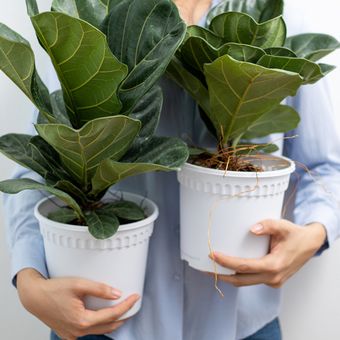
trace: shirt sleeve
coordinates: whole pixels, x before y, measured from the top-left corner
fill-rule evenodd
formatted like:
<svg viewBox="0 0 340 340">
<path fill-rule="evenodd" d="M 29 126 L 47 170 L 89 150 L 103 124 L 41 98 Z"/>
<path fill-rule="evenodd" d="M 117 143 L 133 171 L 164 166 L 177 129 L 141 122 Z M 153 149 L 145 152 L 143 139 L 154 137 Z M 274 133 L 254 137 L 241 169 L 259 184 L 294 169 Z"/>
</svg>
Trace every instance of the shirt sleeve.
<svg viewBox="0 0 340 340">
<path fill-rule="evenodd" d="M 5 217 L 6 233 L 10 251 L 11 259 L 11 275 L 13 284 L 16 285 L 16 276 L 19 271 L 26 268 L 32 268 L 36 270 L 47 279 L 48 273 L 45 261 L 45 255 L 42 236 L 41 236 L 38 222 L 34 215 L 34 208 L 37 202 L 38 202 L 47 195 L 42 192 L 33 190 L 27 190 L 15 195 L 4 194 L 3 201 Z M 25 178 L 29 178 L 37 181 L 42 182 L 42 178 L 32 171 L 24 168 L 20 166 L 16 166 L 15 170 L 12 176 L 13 179 Z M 35 111 L 27 133 L 35 134 L 33 122 L 35 122 L 38 113 Z"/>
<path fill-rule="evenodd" d="M 36 270 L 47 279 L 48 273 L 45 261 L 45 256 L 42 236 L 41 236 L 38 222 L 33 213 L 36 203 L 46 196 L 43 193 L 38 191 L 27 190 L 15 195 L 4 194 L 5 223 L 7 230 L 7 238 L 9 245 L 11 257 L 11 275 L 13 284 L 16 285 L 16 276 L 19 271 L 26 268 L 32 268 Z M 30 178 L 41 182 L 41 178 L 31 171 L 20 167 L 17 167 L 12 178 Z"/>
<path fill-rule="evenodd" d="M 340 122 L 339 115 L 333 102 L 329 86 L 333 86 L 326 78 L 315 84 L 302 87 L 297 96 L 291 99 L 291 104 L 296 108 L 300 115 L 301 121 L 297 129 L 289 134 L 298 136 L 285 141 L 285 154 L 296 162 L 297 168 L 294 184 L 296 190 L 295 205 L 293 212 L 295 223 L 302 225 L 317 222 L 323 224 L 327 232 L 327 243 L 321 248 L 319 253 L 333 243 L 340 236 L 340 148 Z"/>
</svg>

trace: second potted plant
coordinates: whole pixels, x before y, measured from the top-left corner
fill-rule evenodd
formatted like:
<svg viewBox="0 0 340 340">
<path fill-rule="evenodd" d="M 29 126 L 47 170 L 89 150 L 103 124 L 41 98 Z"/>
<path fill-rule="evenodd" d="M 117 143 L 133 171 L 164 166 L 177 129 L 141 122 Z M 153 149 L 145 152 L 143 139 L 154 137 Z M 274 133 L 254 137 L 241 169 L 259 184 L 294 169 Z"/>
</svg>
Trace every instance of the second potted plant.
<svg viewBox="0 0 340 340">
<path fill-rule="evenodd" d="M 305 34 L 286 38 L 286 25 L 282 17 L 283 1 L 244 1 L 240 2 L 225 0 L 208 14 L 208 29 L 192 26 L 188 28 L 187 36 L 168 69 L 168 75 L 192 95 L 198 104 L 201 116 L 207 127 L 216 140 L 216 151 L 206 150 L 202 144 L 193 149 L 190 159 L 178 174 L 181 190 L 181 256 L 195 269 L 229 275 L 231 270 L 218 266 L 207 256 L 213 251 L 220 251 L 232 256 L 256 258 L 267 254 L 269 243 L 268 238 L 253 236 L 248 229 L 256 223 L 267 218 L 280 219 L 284 194 L 288 186 L 290 174 L 296 169 L 293 161 L 264 154 L 278 149 L 272 144 L 251 144 L 252 139 L 268 136 L 273 133 L 283 133 L 295 128 L 299 122 L 299 115 L 293 108 L 280 103 L 287 97 L 295 95 L 300 86 L 315 83 L 334 68 L 329 65 L 315 63 L 321 58 L 340 46 L 334 37 L 322 34 Z"/>
</svg>

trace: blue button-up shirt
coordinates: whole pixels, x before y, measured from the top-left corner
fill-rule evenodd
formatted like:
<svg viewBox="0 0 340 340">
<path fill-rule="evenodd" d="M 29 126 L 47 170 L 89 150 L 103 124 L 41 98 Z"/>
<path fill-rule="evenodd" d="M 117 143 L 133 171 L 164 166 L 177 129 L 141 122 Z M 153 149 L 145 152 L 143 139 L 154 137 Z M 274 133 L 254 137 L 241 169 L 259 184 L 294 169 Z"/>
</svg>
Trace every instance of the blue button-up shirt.
<svg viewBox="0 0 340 340">
<path fill-rule="evenodd" d="M 119 340 L 230 340 L 241 339 L 255 332 L 279 314 L 280 290 L 261 285 L 251 287 L 237 288 L 225 283 L 219 283 L 225 295 L 222 299 L 215 289 L 212 278 L 198 271 L 192 269 L 180 259 L 179 238 L 179 188 L 175 173 L 153 173 L 130 178 L 113 189 L 135 192 L 149 197 L 158 204 L 160 212 L 150 244 L 142 310 L 109 337 Z M 288 100 L 300 113 L 302 120 L 298 128 L 290 133 L 299 137 L 283 141 L 279 152 L 306 165 L 333 194 L 326 193 L 325 188 L 301 168 L 297 170 L 299 180 L 293 184 L 297 189 L 295 204 L 291 214 L 295 222 L 302 225 L 316 221 L 322 223 L 327 229 L 328 243 L 331 244 L 340 235 L 338 204 L 336 198 L 340 196 L 340 140 L 339 121 L 331 103 L 327 88 L 327 80 L 322 80 L 315 85 L 302 88 L 296 97 Z M 43 195 L 38 192 L 26 191 L 14 196 L 5 195 L 5 208 L 7 217 L 8 235 L 11 251 L 13 279 L 22 268 L 33 268 L 48 278 L 44 254 L 44 248 L 37 221 L 33 215 L 33 208 Z M 174 136 L 188 138 L 201 144 L 208 142 L 209 138 L 205 128 L 199 118 L 196 107 L 192 99 L 174 84 L 165 79 L 162 83 L 165 98 L 163 112 L 158 131 L 160 135 Z M 37 179 L 37 175 L 26 169 L 18 168 L 14 177 L 29 177 Z M 269 140 L 277 140 L 278 136 L 270 136 Z"/>
</svg>

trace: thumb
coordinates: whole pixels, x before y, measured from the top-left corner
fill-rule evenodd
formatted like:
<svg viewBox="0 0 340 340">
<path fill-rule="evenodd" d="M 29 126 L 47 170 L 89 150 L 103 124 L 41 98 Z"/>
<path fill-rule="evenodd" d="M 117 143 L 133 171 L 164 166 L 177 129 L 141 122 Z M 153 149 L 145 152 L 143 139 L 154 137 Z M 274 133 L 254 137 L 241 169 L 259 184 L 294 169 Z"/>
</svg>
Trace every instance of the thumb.
<svg viewBox="0 0 340 340">
<path fill-rule="evenodd" d="M 74 284 L 74 288 L 77 294 L 81 296 L 89 295 L 92 296 L 110 300 L 113 299 L 118 299 L 122 296 L 122 292 L 121 291 L 106 284 L 90 280 L 82 279 L 76 279 Z"/>
<path fill-rule="evenodd" d="M 288 221 L 280 220 L 267 219 L 260 222 L 251 227 L 251 231 L 253 234 L 261 236 L 262 235 L 272 235 L 281 236 L 283 237 L 287 235 L 289 231 Z"/>
</svg>

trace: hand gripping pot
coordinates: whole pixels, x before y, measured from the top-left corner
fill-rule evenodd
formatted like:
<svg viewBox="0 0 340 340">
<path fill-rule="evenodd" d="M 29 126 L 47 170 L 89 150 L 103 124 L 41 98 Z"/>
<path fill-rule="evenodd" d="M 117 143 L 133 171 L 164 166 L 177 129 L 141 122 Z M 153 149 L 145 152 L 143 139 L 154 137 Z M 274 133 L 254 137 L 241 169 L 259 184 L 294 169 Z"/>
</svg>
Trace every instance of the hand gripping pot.
<svg viewBox="0 0 340 340">
<path fill-rule="evenodd" d="M 260 164 L 263 168 L 264 172 L 241 172 L 225 171 L 206 168 L 186 163 L 178 173 L 178 179 L 180 183 L 180 228 L 181 258 L 195 269 L 207 272 L 216 272 L 220 274 L 232 274 L 233 271 L 222 267 L 214 263 L 208 256 L 211 251 L 217 251 L 232 256 L 248 258 L 260 258 L 268 252 L 269 246 L 269 236 L 255 236 L 250 231 L 251 226 L 264 219 L 280 219 L 283 204 L 284 194 L 288 187 L 290 175 L 295 169 L 295 165 L 291 160 L 281 157 L 270 157 L 270 160 L 262 160 Z"/>
<path fill-rule="evenodd" d="M 61 205 L 57 198 L 45 198 L 36 205 L 35 215 L 39 221 L 41 233 L 43 237 L 48 270 L 51 278 L 60 277 L 79 277 L 105 283 L 122 291 L 123 295 L 119 300 L 111 301 L 93 297 L 86 297 L 85 304 L 88 309 L 96 310 L 117 304 L 130 295 L 136 293 L 142 297 L 147 260 L 149 240 L 153 231 L 154 223 L 158 216 L 158 208 L 152 201 L 141 196 L 128 193 L 123 193 L 125 199 L 142 205 L 148 217 L 143 220 L 137 222 L 121 225 L 115 235 L 108 239 L 102 240 L 95 239 L 88 231 L 87 227 L 60 223 L 49 220 L 46 216 L 55 209 L 57 203 Z M 138 312 L 141 308 L 142 298 L 121 318 L 124 319 L 130 317 Z"/>
</svg>

